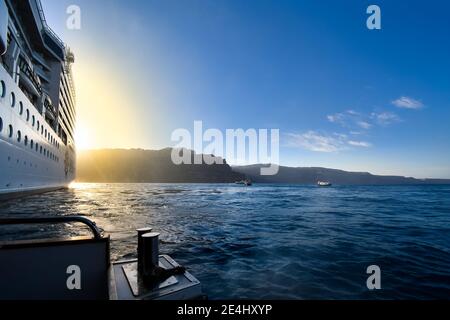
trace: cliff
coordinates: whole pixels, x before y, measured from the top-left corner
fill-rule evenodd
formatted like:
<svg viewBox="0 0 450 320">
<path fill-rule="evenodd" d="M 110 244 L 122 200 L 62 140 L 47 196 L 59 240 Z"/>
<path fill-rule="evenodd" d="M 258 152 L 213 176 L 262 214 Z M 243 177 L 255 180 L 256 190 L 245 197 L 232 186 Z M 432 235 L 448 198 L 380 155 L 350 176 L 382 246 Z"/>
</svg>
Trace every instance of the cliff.
<svg viewBox="0 0 450 320">
<path fill-rule="evenodd" d="M 280 167 L 278 174 L 273 176 L 261 176 L 260 171 L 261 165 L 253 165 L 249 166 L 233 167 L 234 171 L 245 175 L 249 178 L 258 183 L 276 183 L 299 184 L 315 184 L 319 181 L 329 181 L 334 184 L 353 185 L 395 185 L 428 184 L 450 184 L 450 179 L 417 179 L 409 177 L 397 176 L 383 176 L 375 175 L 365 172 L 349 172 L 340 170 L 314 167 L 310 168 L 306 168 Z"/>
<path fill-rule="evenodd" d="M 77 182 L 120 182 L 124 183 L 133 182 L 141 183 L 145 182 L 152 183 L 229 183 L 243 178 L 241 174 L 232 171 L 231 167 L 226 162 L 222 165 L 208 165 L 204 164 L 194 165 L 176 165 L 172 163 L 171 158 L 172 149 L 164 149 L 159 151 L 135 149 L 128 150 L 120 149 L 105 149 L 80 152 L 77 161 Z"/>
</svg>

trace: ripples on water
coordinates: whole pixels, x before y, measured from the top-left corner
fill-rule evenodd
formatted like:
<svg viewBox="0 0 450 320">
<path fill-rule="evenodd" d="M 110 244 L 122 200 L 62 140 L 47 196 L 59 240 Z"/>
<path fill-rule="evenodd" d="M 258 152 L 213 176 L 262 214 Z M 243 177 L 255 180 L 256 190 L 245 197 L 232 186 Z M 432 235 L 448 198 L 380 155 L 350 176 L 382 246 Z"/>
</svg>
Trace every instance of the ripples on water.
<svg viewBox="0 0 450 320">
<path fill-rule="evenodd" d="M 205 292 L 210 298 L 301 299 L 450 299 L 450 186 L 339 186 L 331 188 L 319 188 L 307 186 L 259 185 L 249 188 L 231 185 L 87 184 L 76 184 L 72 189 L 0 203 L 0 216 L 5 217 L 15 214 L 85 215 L 112 236 L 112 256 L 114 260 L 133 257 L 136 246 L 135 228 L 151 226 L 161 234 L 161 253 L 167 253 L 184 265 L 202 282 Z M 32 238 L 45 234 L 58 235 L 62 230 L 43 227 L 35 232 L 27 228 L 0 228 L 1 239 Z M 366 286 L 366 267 L 373 264 L 380 265 L 382 272 L 382 291 L 369 292 Z M 63 234 L 76 235 L 80 232 L 74 227 L 66 227 Z"/>
</svg>

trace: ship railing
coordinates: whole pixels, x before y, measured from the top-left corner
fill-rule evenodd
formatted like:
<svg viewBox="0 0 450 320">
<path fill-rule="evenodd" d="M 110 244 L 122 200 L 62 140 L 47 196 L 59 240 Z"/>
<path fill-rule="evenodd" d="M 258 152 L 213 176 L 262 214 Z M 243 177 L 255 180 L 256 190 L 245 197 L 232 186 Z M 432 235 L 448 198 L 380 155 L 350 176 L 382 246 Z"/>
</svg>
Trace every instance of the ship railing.
<svg viewBox="0 0 450 320">
<path fill-rule="evenodd" d="M 50 116 L 53 120 L 56 120 L 57 116 L 57 112 L 53 105 L 50 103 L 48 99 L 45 99 L 44 101 L 45 111 L 46 109 L 46 114 Z"/>
<path fill-rule="evenodd" d="M 0 296 L 0 300 L 96 300 L 109 298 L 109 284 L 108 277 L 111 263 L 110 258 L 110 237 L 106 234 L 102 234 L 95 224 L 86 218 L 78 216 L 36 217 L 30 216 L 16 216 L 14 217 L 0 219 L 0 226 L 19 225 L 31 226 L 36 229 L 39 224 L 50 225 L 69 223 L 81 223 L 89 228 L 93 236 L 58 236 L 48 238 L 44 235 L 36 239 L 26 240 L 8 240 L 0 242 Z"/>
<path fill-rule="evenodd" d="M 76 93 L 74 81 L 72 72 L 71 68 L 71 64 L 67 63 L 64 69 L 66 76 L 67 74 L 68 80 L 69 88 L 74 99 L 75 101 L 76 97 Z"/>
<path fill-rule="evenodd" d="M 50 36 L 63 48 L 64 48 L 65 54 L 67 56 L 72 57 L 73 60 L 73 55 L 69 48 L 57 34 L 48 26 L 45 15 L 43 9 L 42 4 L 40 0 L 36 0 L 37 5 L 41 20 L 44 27 L 44 31 Z M 65 68 L 65 72 L 68 76 L 70 81 L 70 89 L 73 96 L 76 97 L 76 93 L 74 85 L 73 79 L 70 68 L 70 63 L 67 63 L 66 67 Z"/>
<path fill-rule="evenodd" d="M 40 95 L 41 93 L 42 95 L 42 88 L 40 83 L 39 78 L 33 70 L 26 59 L 20 56 L 19 67 L 21 71 L 32 83 Z"/>
<path fill-rule="evenodd" d="M 66 48 L 66 46 L 65 44 L 57 34 L 48 26 L 45 15 L 43 9 L 42 5 L 41 0 L 36 0 L 37 5 L 41 20 L 44 27 L 44 31 L 48 33 L 48 35 L 52 37 L 62 48 Z"/>
<path fill-rule="evenodd" d="M 48 224 L 71 223 L 81 223 L 87 226 L 91 231 L 95 239 L 102 239 L 102 235 L 95 223 L 88 219 L 84 217 L 78 216 L 62 216 L 60 217 L 41 217 L 37 218 L 27 217 L 23 217 L 1 218 L 0 221 L 0 225 L 25 225 Z"/>
</svg>

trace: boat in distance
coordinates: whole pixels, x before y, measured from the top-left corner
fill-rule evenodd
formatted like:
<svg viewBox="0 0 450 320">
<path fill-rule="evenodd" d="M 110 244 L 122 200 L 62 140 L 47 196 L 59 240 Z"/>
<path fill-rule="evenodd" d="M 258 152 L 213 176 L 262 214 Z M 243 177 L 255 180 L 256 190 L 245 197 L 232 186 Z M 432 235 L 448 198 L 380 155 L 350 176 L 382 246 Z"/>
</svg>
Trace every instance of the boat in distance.
<svg viewBox="0 0 450 320">
<path fill-rule="evenodd" d="M 40 0 L 0 0 L 0 200 L 12 198 L 28 194 L 54 190 L 66 187 L 74 180 L 76 168 L 75 162 L 76 154 L 74 133 L 75 125 L 75 92 L 72 71 L 75 56 L 59 37 L 48 27 Z"/>
<path fill-rule="evenodd" d="M 317 184 L 319 187 L 331 187 L 332 185 L 332 183 L 327 181 L 318 181 Z"/>
<path fill-rule="evenodd" d="M 251 180 L 247 179 L 243 180 L 234 182 L 236 183 L 234 184 L 239 185 L 252 186 L 253 182 Z"/>
</svg>

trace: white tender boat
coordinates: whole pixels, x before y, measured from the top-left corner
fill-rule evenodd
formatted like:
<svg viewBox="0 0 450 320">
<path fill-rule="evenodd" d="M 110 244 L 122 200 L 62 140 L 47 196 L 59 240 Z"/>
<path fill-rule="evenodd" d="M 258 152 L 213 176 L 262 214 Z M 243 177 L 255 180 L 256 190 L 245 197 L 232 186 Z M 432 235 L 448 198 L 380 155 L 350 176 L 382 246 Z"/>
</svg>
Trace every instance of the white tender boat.
<svg viewBox="0 0 450 320">
<path fill-rule="evenodd" d="M 247 179 L 244 180 L 235 182 L 235 184 L 239 185 L 252 186 L 252 184 L 253 184 L 251 180 Z"/>
</svg>

